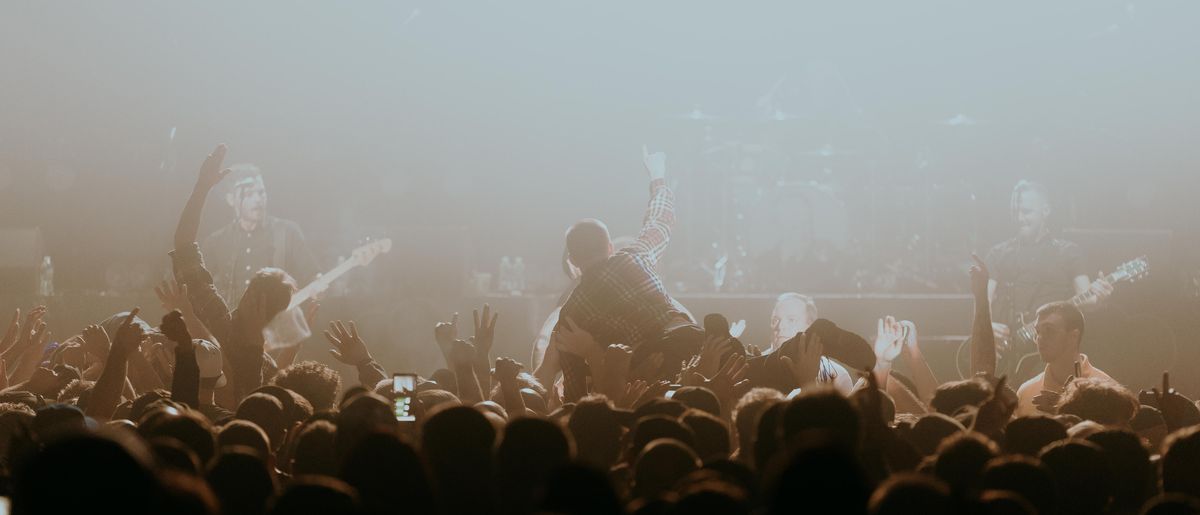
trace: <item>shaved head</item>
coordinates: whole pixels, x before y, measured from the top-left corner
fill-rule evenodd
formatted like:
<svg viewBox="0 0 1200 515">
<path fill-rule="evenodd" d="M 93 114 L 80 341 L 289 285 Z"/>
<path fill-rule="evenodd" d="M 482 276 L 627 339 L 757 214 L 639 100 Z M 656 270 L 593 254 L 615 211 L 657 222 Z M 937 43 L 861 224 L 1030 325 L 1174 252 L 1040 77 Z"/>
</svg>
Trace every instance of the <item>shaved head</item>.
<svg viewBox="0 0 1200 515">
<path fill-rule="evenodd" d="M 599 220 L 593 219 L 584 219 L 571 226 L 566 235 L 566 242 L 568 257 L 571 263 L 580 269 L 584 269 L 608 257 L 612 251 L 612 246 L 607 226 Z"/>
</svg>

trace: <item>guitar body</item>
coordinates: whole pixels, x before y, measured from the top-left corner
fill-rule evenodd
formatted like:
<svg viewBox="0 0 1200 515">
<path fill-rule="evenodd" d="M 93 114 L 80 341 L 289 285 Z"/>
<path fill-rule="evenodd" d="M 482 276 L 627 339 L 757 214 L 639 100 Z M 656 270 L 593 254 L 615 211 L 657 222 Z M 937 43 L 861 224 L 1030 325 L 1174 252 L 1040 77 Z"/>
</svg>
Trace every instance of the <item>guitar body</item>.
<svg viewBox="0 0 1200 515">
<path fill-rule="evenodd" d="M 275 352 L 295 346 L 312 335 L 301 305 L 324 291 L 336 280 L 354 268 L 368 265 L 380 254 L 390 252 L 393 243 L 390 239 L 384 238 L 361 246 L 355 249 L 352 254 L 338 265 L 300 290 L 294 293 L 287 309 L 277 315 L 264 330 L 265 346 L 268 351 Z"/>
<path fill-rule="evenodd" d="M 1037 374 L 1042 368 L 1036 345 L 1036 313 L 1021 313 L 1007 323 L 1010 330 L 1009 339 L 996 339 L 996 376 L 1007 375 L 1009 379 L 1009 384 L 1018 385 Z M 1137 281 L 1149 275 L 1149 264 L 1145 256 L 1121 264 L 1115 271 L 1103 278 L 1109 283 L 1115 286 L 1120 283 Z M 970 377 L 970 353 L 971 339 L 967 338 L 959 347 L 956 357 L 956 363 L 960 377 Z M 1083 292 L 1065 301 L 1079 307 L 1090 299 L 1090 293 Z"/>
</svg>

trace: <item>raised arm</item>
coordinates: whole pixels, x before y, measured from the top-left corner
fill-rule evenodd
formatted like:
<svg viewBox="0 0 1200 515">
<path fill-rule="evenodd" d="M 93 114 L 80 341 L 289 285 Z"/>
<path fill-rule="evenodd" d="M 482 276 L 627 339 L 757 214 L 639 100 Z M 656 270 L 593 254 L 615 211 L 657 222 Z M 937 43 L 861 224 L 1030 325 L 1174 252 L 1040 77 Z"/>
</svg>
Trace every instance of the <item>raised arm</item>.
<svg viewBox="0 0 1200 515">
<path fill-rule="evenodd" d="M 107 420 L 111 418 L 120 400 L 122 390 L 125 384 L 127 373 L 127 361 L 130 354 L 136 353 L 146 337 L 140 325 L 132 323 L 139 311 L 136 307 L 129 314 L 118 329 L 112 343 L 104 369 L 93 388 L 91 396 L 84 414 L 102 420 Z"/>
<path fill-rule="evenodd" d="M 629 248 L 646 256 L 653 263 L 657 263 L 666 249 L 669 242 L 671 229 L 675 219 L 673 193 L 667 185 L 665 179 L 666 168 L 665 164 L 666 156 L 662 153 L 649 154 L 643 146 L 643 163 L 650 177 L 651 197 L 644 218 L 642 227 L 635 242 Z"/>
<path fill-rule="evenodd" d="M 164 316 L 160 328 L 165 335 L 176 343 L 175 356 L 175 367 L 171 385 L 171 400 L 182 403 L 194 409 L 199 409 L 200 373 L 192 337 L 182 314 L 179 310 L 174 310 Z"/>
<path fill-rule="evenodd" d="M 221 168 L 226 152 L 226 146 L 221 144 L 208 156 L 202 165 L 195 185 L 178 223 L 174 238 L 174 246 L 176 250 L 184 249 L 196 242 L 203 207 L 209 193 L 231 170 Z"/>
<path fill-rule="evenodd" d="M 226 150 L 225 145 L 219 145 L 206 159 L 200 169 L 195 186 L 181 215 L 174 238 L 174 250 L 170 252 L 176 284 L 174 289 L 160 291 L 160 298 L 166 308 L 169 300 L 176 305 L 171 308 L 183 311 L 190 306 L 184 314 L 185 318 L 193 318 L 201 323 L 189 329 L 198 333 L 207 332 L 222 345 L 230 345 L 232 319 L 227 304 L 217 293 L 212 276 L 205 266 L 196 238 L 203 207 L 208 194 L 230 171 L 221 168 Z M 163 298 L 163 294 L 171 294 L 175 298 Z M 236 298 L 228 302 L 237 302 Z"/>
<path fill-rule="evenodd" d="M 974 314 L 971 337 L 971 368 L 973 374 L 984 374 L 989 377 L 994 377 L 996 369 L 995 339 L 991 319 L 988 289 L 990 274 L 987 266 L 977 255 L 972 255 L 975 265 L 970 268 L 971 287 L 974 298 Z"/>
</svg>

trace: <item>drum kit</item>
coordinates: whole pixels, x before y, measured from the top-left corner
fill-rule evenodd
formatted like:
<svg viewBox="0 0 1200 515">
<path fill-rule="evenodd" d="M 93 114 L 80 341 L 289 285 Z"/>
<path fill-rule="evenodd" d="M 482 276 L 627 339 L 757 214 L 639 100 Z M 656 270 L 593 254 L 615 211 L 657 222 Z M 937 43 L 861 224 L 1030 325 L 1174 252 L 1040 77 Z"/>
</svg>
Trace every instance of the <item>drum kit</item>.
<svg viewBox="0 0 1200 515">
<path fill-rule="evenodd" d="M 896 152 L 885 135 L 862 120 L 861 109 L 851 107 L 833 115 L 849 122 L 830 120 L 830 113 L 800 114 L 780 106 L 786 83 L 780 79 L 744 116 L 725 116 L 695 105 L 689 110 L 668 115 L 670 124 L 688 128 L 695 137 L 695 165 L 689 169 L 688 191 L 680 194 L 680 209 L 688 211 L 686 262 L 675 264 L 676 287 L 693 292 L 777 292 L 782 287 L 834 293 L 916 291 L 956 291 L 950 276 L 959 277 L 958 261 L 941 258 L 961 244 L 960 256 L 969 251 L 977 227 L 966 213 L 975 213 L 973 186 L 961 179 L 933 177 L 937 164 L 928 151 Z M 962 113 L 926 122 L 946 130 L 962 130 L 985 122 Z M 958 210 L 959 216 L 940 215 L 942 209 Z"/>
</svg>

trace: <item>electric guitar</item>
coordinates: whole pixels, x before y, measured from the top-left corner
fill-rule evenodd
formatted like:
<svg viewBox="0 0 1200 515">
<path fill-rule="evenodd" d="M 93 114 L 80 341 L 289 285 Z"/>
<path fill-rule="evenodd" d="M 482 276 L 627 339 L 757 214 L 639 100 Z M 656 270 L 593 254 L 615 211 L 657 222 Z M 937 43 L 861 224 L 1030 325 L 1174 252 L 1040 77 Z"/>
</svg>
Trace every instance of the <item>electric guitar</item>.
<svg viewBox="0 0 1200 515">
<path fill-rule="evenodd" d="M 380 254 L 390 252 L 393 243 L 389 238 L 372 241 L 357 248 L 345 259 L 329 271 L 315 279 L 303 288 L 293 294 L 287 309 L 280 313 L 269 323 L 264 332 L 267 350 L 274 350 L 291 347 L 312 335 L 311 330 L 307 325 L 301 305 L 327 289 L 335 281 L 354 268 L 367 266 Z"/>
<path fill-rule="evenodd" d="M 1017 330 L 1012 331 L 1009 338 L 996 340 L 997 364 L 997 374 L 1007 373 L 1019 375 L 1023 360 L 1036 354 L 1036 313 L 1028 312 L 1019 314 L 1016 319 Z M 1135 282 L 1148 276 L 1150 271 L 1149 263 L 1145 255 L 1117 266 L 1115 271 L 1105 276 L 1104 279 L 1113 286 L 1126 282 Z M 964 370 L 970 371 L 969 355 L 970 338 L 960 346 L 957 359 L 960 376 L 969 377 L 963 374 Z M 1093 294 L 1089 291 L 1084 291 L 1065 301 L 1075 306 L 1080 306 L 1092 300 Z"/>
</svg>

